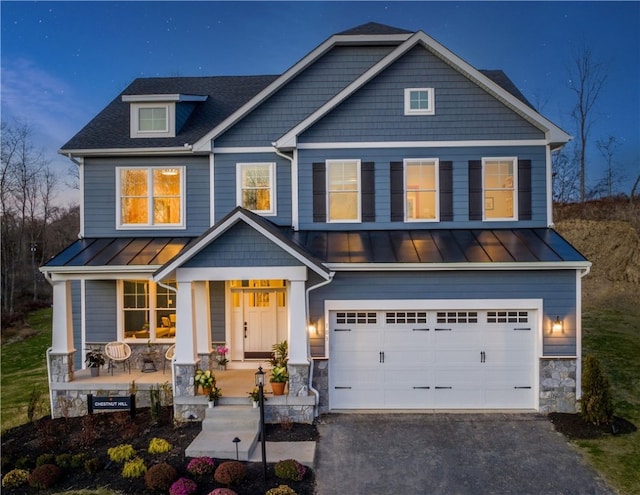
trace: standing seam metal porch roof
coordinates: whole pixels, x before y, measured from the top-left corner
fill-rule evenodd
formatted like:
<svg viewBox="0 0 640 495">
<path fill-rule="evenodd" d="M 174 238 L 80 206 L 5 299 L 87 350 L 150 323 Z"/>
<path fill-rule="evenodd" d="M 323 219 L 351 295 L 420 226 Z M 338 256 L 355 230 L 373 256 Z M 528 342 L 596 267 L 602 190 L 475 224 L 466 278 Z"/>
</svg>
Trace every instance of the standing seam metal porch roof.
<svg viewBox="0 0 640 495">
<path fill-rule="evenodd" d="M 495 229 L 382 230 L 378 231 L 294 231 L 288 229 L 279 229 L 282 235 L 298 249 L 326 264 L 369 264 L 373 271 L 376 264 L 446 264 L 467 263 L 480 264 L 503 263 L 556 263 L 569 262 L 589 265 L 587 260 L 561 236 L 551 228 Z M 95 238 L 78 240 L 46 263 L 41 269 L 46 272 L 71 271 L 87 272 L 97 267 L 113 267 L 115 272 L 120 267 L 156 267 L 165 265 L 181 253 L 198 238 L 184 237 L 138 237 L 134 238 Z M 266 219 L 261 220 L 274 228 L 273 224 Z"/>
</svg>

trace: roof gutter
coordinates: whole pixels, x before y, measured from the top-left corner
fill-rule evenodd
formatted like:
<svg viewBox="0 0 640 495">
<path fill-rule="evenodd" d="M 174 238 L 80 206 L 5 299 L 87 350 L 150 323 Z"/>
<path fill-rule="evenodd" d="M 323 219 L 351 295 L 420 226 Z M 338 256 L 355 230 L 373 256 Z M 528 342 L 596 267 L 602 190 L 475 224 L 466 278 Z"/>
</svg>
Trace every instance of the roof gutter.
<svg viewBox="0 0 640 495">
<path fill-rule="evenodd" d="M 459 270 L 475 271 L 516 270 L 548 270 L 571 269 L 590 270 L 591 263 L 587 261 L 563 261 L 559 262 L 495 262 L 473 263 L 469 262 L 455 263 L 324 263 L 332 271 L 450 271 Z"/>
</svg>

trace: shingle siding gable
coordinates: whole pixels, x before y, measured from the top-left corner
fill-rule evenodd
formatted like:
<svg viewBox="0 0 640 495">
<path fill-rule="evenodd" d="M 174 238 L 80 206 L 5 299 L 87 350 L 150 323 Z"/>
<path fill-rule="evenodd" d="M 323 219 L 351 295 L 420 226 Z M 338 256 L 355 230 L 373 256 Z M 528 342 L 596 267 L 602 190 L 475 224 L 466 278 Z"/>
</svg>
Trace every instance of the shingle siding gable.
<svg viewBox="0 0 640 495">
<path fill-rule="evenodd" d="M 391 51 L 394 47 L 388 46 L 354 47 L 341 46 L 332 49 L 297 76 L 238 123 L 215 140 L 215 147 L 267 146 L 327 101 Z"/>
<path fill-rule="evenodd" d="M 365 141 L 436 141 L 467 140 L 544 139 L 544 133 L 525 120 L 483 89 L 421 46 L 417 46 L 396 61 L 302 134 L 299 139 L 299 143 Z M 404 116 L 404 88 L 435 87 L 435 116 Z"/>
</svg>

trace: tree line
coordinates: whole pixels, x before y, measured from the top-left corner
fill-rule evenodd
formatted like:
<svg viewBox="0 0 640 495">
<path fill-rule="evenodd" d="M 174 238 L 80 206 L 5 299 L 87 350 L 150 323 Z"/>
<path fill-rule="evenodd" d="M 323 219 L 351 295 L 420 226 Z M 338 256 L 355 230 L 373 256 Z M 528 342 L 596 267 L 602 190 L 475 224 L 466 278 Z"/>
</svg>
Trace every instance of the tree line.
<svg viewBox="0 0 640 495">
<path fill-rule="evenodd" d="M 0 211 L 1 218 L 0 235 L 2 320 L 2 328 L 20 321 L 27 310 L 51 303 L 51 286 L 39 271 L 39 267 L 78 237 L 79 229 L 79 206 L 64 207 L 56 205 L 54 200 L 62 180 L 52 169 L 43 151 L 35 148 L 32 128 L 28 123 L 14 122 L 10 124 L 3 122 L 1 128 Z"/>
</svg>

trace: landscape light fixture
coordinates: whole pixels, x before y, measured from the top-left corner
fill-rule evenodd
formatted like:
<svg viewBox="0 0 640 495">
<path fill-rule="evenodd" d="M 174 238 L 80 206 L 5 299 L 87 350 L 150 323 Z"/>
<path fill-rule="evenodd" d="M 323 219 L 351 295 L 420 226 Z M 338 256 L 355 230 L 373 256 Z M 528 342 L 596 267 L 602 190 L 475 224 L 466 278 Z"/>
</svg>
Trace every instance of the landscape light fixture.
<svg viewBox="0 0 640 495">
<path fill-rule="evenodd" d="M 237 462 L 239 460 L 238 445 L 241 440 L 237 437 L 233 437 L 235 438 L 231 441 L 235 444 L 236 452 L 236 458 Z"/>
<path fill-rule="evenodd" d="M 260 432 L 262 456 L 263 474 L 265 482 L 267 479 L 266 449 L 265 428 L 264 403 L 264 393 L 265 375 L 266 375 L 261 366 L 260 365 L 258 370 L 255 374 L 255 384 L 259 390 L 260 425 Z"/>
</svg>

